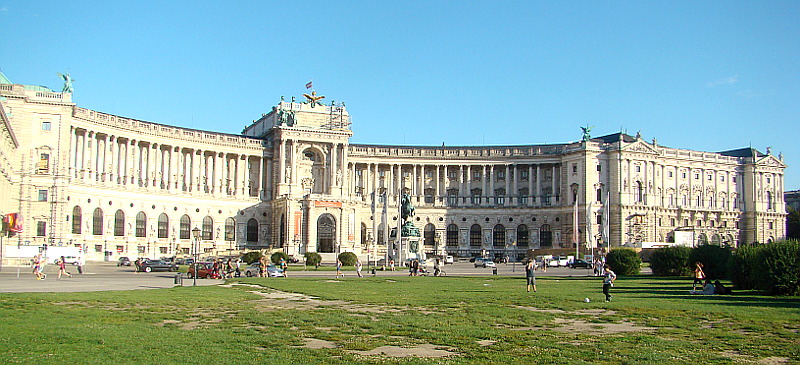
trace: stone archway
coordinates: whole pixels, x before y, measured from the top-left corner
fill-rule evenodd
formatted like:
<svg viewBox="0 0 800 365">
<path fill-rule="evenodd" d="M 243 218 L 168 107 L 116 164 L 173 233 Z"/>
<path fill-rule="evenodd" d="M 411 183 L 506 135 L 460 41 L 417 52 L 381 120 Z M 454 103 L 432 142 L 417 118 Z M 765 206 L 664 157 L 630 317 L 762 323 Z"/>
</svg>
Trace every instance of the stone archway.
<svg viewBox="0 0 800 365">
<path fill-rule="evenodd" d="M 335 253 L 336 239 L 335 241 L 337 228 L 335 218 L 330 214 L 327 213 L 320 216 L 317 221 L 317 250 L 321 253 Z"/>
</svg>

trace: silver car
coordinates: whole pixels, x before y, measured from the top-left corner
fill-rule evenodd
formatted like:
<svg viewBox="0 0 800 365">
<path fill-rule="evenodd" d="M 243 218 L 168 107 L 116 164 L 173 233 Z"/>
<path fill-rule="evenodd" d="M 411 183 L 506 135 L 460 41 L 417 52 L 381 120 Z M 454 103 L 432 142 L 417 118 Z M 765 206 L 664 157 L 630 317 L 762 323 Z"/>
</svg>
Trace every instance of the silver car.
<svg viewBox="0 0 800 365">
<path fill-rule="evenodd" d="M 260 263 L 254 263 L 247 266 L 244 271 L 245 276 L 250 277 L 255 277 L 259 276 L 260 270 Z M 283 270 L 282 270 L 273 265 L 268 265 L 267 267 L 268 277 L 284 277 Z"/>
</svg>

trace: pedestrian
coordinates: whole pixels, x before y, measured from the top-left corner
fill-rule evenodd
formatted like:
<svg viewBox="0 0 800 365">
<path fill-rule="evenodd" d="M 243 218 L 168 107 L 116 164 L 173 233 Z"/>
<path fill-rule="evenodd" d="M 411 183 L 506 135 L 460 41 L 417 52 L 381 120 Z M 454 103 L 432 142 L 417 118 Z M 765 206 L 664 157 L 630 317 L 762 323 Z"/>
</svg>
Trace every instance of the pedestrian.
<svg viewBox="0 0 800 365">
<path fill-rule="evenodd" d="M 536 284 L 535 273 L 536 266 L 534 260 L 529 260 L 525 268 L 527 284 L 527 292 L 530 292 L 532 288 L 534 292 L 537 292 Z"/>
<path fill-rule="evenodd" d="M 702 290 L 704 278 L 706 280 L 706 276 L 703 270 L 703 264 L 699 261 L 695 263 L 694 275 L 693 286 L 693 290 L 696 291 L 699 283 L 699 285 Z"/>
<path fill-rule="evenodd" d="M 66 271 L 66 265 L 65 258 L 66 257 L 62 256 L 58 259 L 57 263 L 59 267 L 58 278 L 59 279 L 61 278 L 62 274 L 62 273 L 67 275 L 67 276 L 71 278 L 71 274 Z"/>
<path fill-rule="evenodd" d="M 241 275 L 240 264 L 241 266 L 241 259 L 239 258 L 237 258 L 235 264 L 235 277 L 240 277 Z"/>
<path fill-rule="evenodd" d="M 362 274 L 362 263 L 359 258 L 359 261 L 358 259 L 355 266 L 356 268 L 357 275 L 359 278 L 363 277 Z"/>
<path fill-rule="evenodd" d="M 391 271 L 395 271 L 395 263 L 394 259 L 390 259 L 389 263 L 390 267 L 390 269 Z"/>
<path fill-rule="evenodd" d="M 226 278 L 232 278 L 233 276 L 234 271 L 233 268 L 232 259 L 229 258 L 226 263 Z"/>
<path fill-rule="evenodd" d="M 336 278 L 338 278 L 341 276 L 343 279 L 344 277 L 344 276 L 341 269 L 342 269 L 342 263 L 337 257 L 336 268 Z"/>
<path fill-rule="evenodd" d="M 287 271 L 288 273 L 288 265 L 285 259 L 283 258 L 281 258 L 279 262 L 279 265 L 282 271 L 283 271 L 284 277 L 288 277 Z"/>
<path fill-rule="evenodd" d="M 42 271 L 43 271 L 44 261 L 42 257 L 42 254 L 37 254 L 33 259 L 33 273 L 37 279 L 38 280 L 43 280 L 47 277 L 46 276 Z"/>
<path fill-rule="evenodd" d="M 134 273 L 138 273 L 140 270 L 141 258 L 137 258 L 134 262 Z"/>
<path fill-rule="evenodd" d="M 82 275 L 83 273 L 83 268 L 85 264 L 85 259 L 84 255 L 80 254 L 78 258 L 78 265 L 77 270 L 78 268 L 78 273 Z"/>
<path fill-rule="evenodd" d="M 268 276 L 267 269 L 268 264 L 267 260 L 268 260 L 266 256 L 262 256 L 259 260 L 260 266 L 259 268 L 261 277 L 265 277 Z"/>
<path fill-rule="evenodd" d="M 609 264 L 604 265 L 603 292 L 606 298 L 606 302 L 610 302 L 612 297 L 609 291 L 613 284 L 617 276 L 611 269 Z"/>
<path fill-rule="evenodd" d="M 434 263 L 434 277 L 439 276 L 440 272 L 441 272 L 440 265 L 440 259 L 437 258 Z"/>
</svg>

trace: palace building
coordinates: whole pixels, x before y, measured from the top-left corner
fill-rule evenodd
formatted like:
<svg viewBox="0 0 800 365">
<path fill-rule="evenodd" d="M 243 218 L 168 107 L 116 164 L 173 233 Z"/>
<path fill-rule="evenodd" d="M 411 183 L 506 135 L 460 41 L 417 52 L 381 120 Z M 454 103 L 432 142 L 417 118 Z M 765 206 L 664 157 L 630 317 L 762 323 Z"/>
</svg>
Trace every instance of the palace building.
<svg viewBox="0 0 800 365">
<path fill-rule="evenodd" d="M 622 133 L 593 138 L 585 131 L 583 139 L 572 143 L 505 146 L 406 146 L 351 144 L 350 117 L 344 104 L 322 104 L 314 94 L 302 102 L 282 100 L 238 134 L 198 130 L 122 117 L 80 107 L 71 102 L 71 87 L 60 93 L 45 87 L 15 84 L 0 73 L 0 213 L 19 222 L 4 225 L 3 245 L 79 246 L 90 259 L 192 255 L 197 244 L 204 255 L 236 254 L 244 250 L 281 250 L 297 257 L 306 252 L 320 252 L 327 263 L 339 251 L 382 257 L 399 251 L 391 232 L 398 226 L 400 194 L 408 194 L 416 211 L 411 221 L 420 230 L 419 251 L 428 254 L 518 256 L 534 248 L 608 247 L 667 244 L 691 238 L 691 244 L 742 245 L 783 239 L 785 231 L 782 158 L 748 148 L 713 153 L 671 148 Z"/>
</svg>

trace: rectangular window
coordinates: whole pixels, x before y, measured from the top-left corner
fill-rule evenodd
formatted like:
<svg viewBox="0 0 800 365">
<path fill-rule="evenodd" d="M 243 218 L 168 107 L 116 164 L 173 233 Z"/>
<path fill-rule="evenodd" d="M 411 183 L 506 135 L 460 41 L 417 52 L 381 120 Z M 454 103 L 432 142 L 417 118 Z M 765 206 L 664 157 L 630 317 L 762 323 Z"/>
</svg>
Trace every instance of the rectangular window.
<svg viewBox="0 0 800 365">
<path fill-rule="evenodd" d="M 41 130 L 46 131 L 50 131 L 51 129 L 51 122 L 47 121 L 43 121 L 41 125 Z"/>
<path fill-rule="evenodd" d="M 427 170 L 429 171 L 425 171 L 425 177 L 429 179 L 432 179 L 433 177 L 433 171 Z"/>
<path fill-rule="evenodd" d="M 774 228 L 773 223 L 771 220 L 769 223 L 768 221 L 768 229 L 772 230 Z"/>
<path fill-rule="evenodd" d="M 694 175 L 694 179 L 697 180 L 699 180 L 699 173 L 695 173 Z"/>
<path fill-rule="evenodd" d="M 720 179 L 723 183 L 725 181 L 725 177 L 726 176 L 722 175 L 721 174 Z"/>
<path fill-rule="evenodd" d="M 479 171 L 473 171 L 473 180 L 480 180 L 481 178 L 481 172 Z"/>
<path fill-rule="evenodd" d="M 49 201 L 48 200 L 48 190 L 44 189 L 42 190 L 38 190 L 38 201 L 43 202 Z"/>
<path fill-rule="evenodd" d="M 640 165 L 636 165 L 635 168 L 635 172 L 641 172 L 641 167 Z"/>
<path fill-rule="evenodd" d="M 572 166 L 572 171 L 573 173 L 577 173 L 578 172 L 578 168 L 577 163 L 573 163 Z"/>
<path fill-rule="evenodd" d="M 769 184 L 771 183 L 771 178 L 769 177 L 766 178 L 766 183 Z"/>
<path fill-rule="evenodd" d="M 596 200 L 597 202 L 601 202 L 602 200 L 602 188 L 598 188 L 597 190 L 596 188 Z"/>
<path fill-rule="evenodd" d="M 528 180 L 529 176 L 529 175 L 527 170 L 521 170 L 520 173 L 520 179 L 524 181 Z"/>
<path fill-rule="evenodd" d="M 42 236 L 46 236 L 46 222 L 42 221 L 37 221 L 37 231 L 36 235 L 41 237 Z"/>
<path fill-rule="evenodd" d="M 709 181 L 712 181 L 713 179 L 713 175 L 709 174 L 707 177 L 708 182 Z"/>
<path fill-rule="evenodd" d="M 597 224 L 602 225 L 603 223 L 603 216 L 602 214 L 598 214 L 596 218 L 596 220 Z"/>
<path fill-rule="evenodd" d="M 596 171 L 599 172 L 603 171 L 602 170 L 602 168 L 600 164 L 599 163 L 596 167 Z"/>
<path fill-rule="evenodd" d="M 497 180 L 505 180 L 505 171 L 497 171 L 496 176 L 497 174 Z"/>
<path fill-rule="evenodd" d="M 101 245 L 96 245 L 94 246 L 95 252 L 102 252 L 103 250 L 103 246 Z"/>
<path fill-rule="evenodd" d="M 668 177 L 671 178 L 673 177 L 673 171 L 669 171 L 668 173 Z"/>
<path fill-rule="evenodd" d="M 675 218 L 670 218 L 670 226 L 675 226 Z"/>
<path fill-rule="evenodd" d="M 687 178 L 687 176 L 686 172 L 682 172 L 682 178 L 685 179 Z"/>
<path fill-rule="evenodd" d="M 448 175 L 449 179 L 454 180 L 457 178 L 457 171 L 453 170 L 449 170 L 451 171 L 448 171 Z"/>
</svg>

